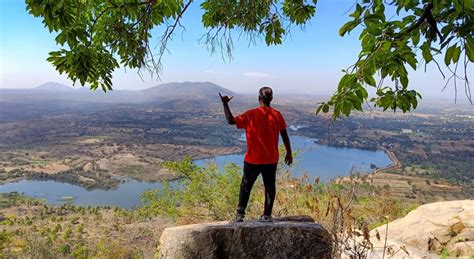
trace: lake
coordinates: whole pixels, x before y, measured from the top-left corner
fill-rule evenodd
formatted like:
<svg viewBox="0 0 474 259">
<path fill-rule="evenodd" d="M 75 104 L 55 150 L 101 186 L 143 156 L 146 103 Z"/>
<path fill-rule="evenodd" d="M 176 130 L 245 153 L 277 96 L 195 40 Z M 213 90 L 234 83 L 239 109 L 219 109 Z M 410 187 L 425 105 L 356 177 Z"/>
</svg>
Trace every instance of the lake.
<svg viewBox="0 0 474 259">
<path fill-rule="evenodd" d="M 315 140 L 306 137 L 296 136 L 292 136 L 291 141 L 292 149 L 298 153 L 294 160 L 294 164 L 291 168 L 293 176 L 301 176 L 306 173 L 310 176 L 311 180 L 318 176 L 322 182 L 328 182 L 336 177 L 350 174 L 352 166 L 358 172 L 372 172 L 371 164 L 381 168 L 392 164 L 392 162 L 384 151 L 379 150 L 375 151 L 340 147 L 334 147 L 316 144 Z M 214 158 L 195 161 L 199 166 L 203 166 L 208 162 L 215 162 L 222 169 L 226 163 L 235 163 L 239 165 L 243 165 L 243 154 L 234 154 L 230 155 L 218 156 Z M 241 140 L 245 141 L 245 139 L 241 137 Z"/>
<path fill-rule="evenodd" d="M 84 206 L 117 206 L 125 208 L 132 208 L 140 204 L 140 194 L 149 189 L 161 187 L 161 183 L 157 182 L 153 183 L 145 182 L 141 182 L 134 180 L 127 181 L 121 184 L 117 189 L 111 190 L 88 190 L 82 187 L 73 184 L 57 182 L 49 180 L 48 181 L 28 180 L 21 180 L 21 181 L 0 185 L 0 193 L 5 192 L 18 192 L 32 197 L 45 199 L 50 204 L 59 205 L 69 203 Z M 67 199 L 72 196 L 74 199 Z"/>
<path fill-rule="evenodd" d="M 125 208 L 132 208 L 138 206 L 140 202 L 140 194 L 148 189 L 161 187 L 160 183 L 141 182 L 133 180 L 127 181 L 119 185 L 118 189 L 110 190 L 95 190 L 89 191 L 82 187 L 66 183 L 51 181 L 23 180 L 17 182 L 0 185 L 0 193 L 11 192 L 15 191 L 33 197 L 41 198 L 45 199 L 48 203 L 57 205 L 67 203 L 71 203 L 84 206 L 117 206 Z M 384 151 L 372 151 L 349 148 L 341 148 L 315 144 L 314 140 L 309 138 L 297 136 L 292 136 L 291 141 L 293 149 L 298 152 L 292 171 L 295 176 L 300 176 L 306 173 L 313 179 L 318 176 L 321 180 L 326 182 L 338 176 L 347 175 L 353 166 L 359 172 L 368 172 L 374 170 L 369 167 L 373 164 L 378 167 L 384 167 L 393 163 Z M 216 162 L 221 169 L 226 163 L 232 162 L 242 166 L 243 160 L 243 154 L 222 155 L 211 159 L 198 160 L 196 163 L 201 166 L 211 161 Z"/>
</svg>

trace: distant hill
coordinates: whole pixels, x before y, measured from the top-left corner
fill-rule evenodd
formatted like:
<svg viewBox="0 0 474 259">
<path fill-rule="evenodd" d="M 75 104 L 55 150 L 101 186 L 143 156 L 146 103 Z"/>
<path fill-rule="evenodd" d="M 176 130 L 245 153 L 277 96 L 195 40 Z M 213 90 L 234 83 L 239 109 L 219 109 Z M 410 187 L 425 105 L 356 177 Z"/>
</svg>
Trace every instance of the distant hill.
<svg viewBox="0 0 474 259">
<path fill-rule="evenodd" d="M 115 90 L 105 93 L 100 90 L 92 91 L 86 88 L 81 87 L 77 89 L 53 82 L 49 82 L 30 89 L 0 89 L 1 101 L 53 101 L 57 100 L 66 101 L 79 101 L 101 103 L 157 103 L 168 102 L 174 100 L 218 100 L 218 93 L 220 92 L 225 95 L 237 95 L 237 94 L 223 87 L 210 82 L 175 82 L 163 84 L 143 90 Z"/>
<path fill-rule="evenodd" d="M 154 104 L 160 107 L 170 109 L 179 109 L 185 107 L 195 109 L 203 109 L 216 108 L 220 103 L 219 94 L 233 96 L 238 96 L 238 94 L 228 89 L 210 82 L 174 82 L 170 83 L 162 84 L 154 87 L 139 91 L 140 97 L 144 99 L 147 104 Z"/>
<path fill-rule="evenodd" d="M 71 87 L 61 84 L 54 82 L 48 82 L 46 83 L 41 85 L 34 88 L 32 88 L 36 90 L 49 91 L 73 91 L 75 90 Z"/>
<path fill-rule="evenodd" d="M 96 111 L 120 104 L 141 105 L 171 109 L 181 109 L 185 108 L 198 109 L 211 109 L 220 106 L 219 94 L 237 96 L 239 95 L 223 87 L 210 82 L 175 82 L 163 84 L 143 90 L 115 90 L 105 93 L 99 89 L 94 91 L 81 87 L 74 88 L 54 82 L 49 82 L 30 89 L 10 89 L 0 88 L 0 106 L 2 110 L 7 111 L 0 114 L 0 122 L 11 121 L 22 119 L 35 118 L 42 115 L 51 114 L 56 114 L 79 111 Z M 242 104 L 247 99 L 243 97 L 232 100 L 235 105 Z"/>
<path fill-rule="evenodd" d="M 237 95 L 237 94 L 228 89 L 225 88 L 210 82 L 173 82 L 171 83 L 167 83 L 143 90 L 141 92 L 145 93 L 151 97 L 172 97 L 189 98 L 193 99 L 197 98 L 201 99 L 202 98 L 212 97 L 215 98 L 219 92 L 225 95 Z"/>
<path fill-rule="evenodd" d="M 211 82 L 174 82 L 161 84 L 144 90 L 115 90 L 105 93 L 101 90 L 92 91 L 85 87 L 78 87 L 74 88 L 54 82 L 49 82 L 30 89 L 10 89 L 0 88 L 0 111 L 0 122 L 11 121 L 22 119 L 37 118 L 43 115 L 82 112 L 91 112 L 110 109 L 120 104 L 161 108 L 171 110 L 189 109 L 200 110 L 221 109 L 221 104 L 218 94 L 234 96 L 231 104 L 235 111 L 242 110 L 258 105 L 257 90 L 255 94 L 239 94 Z M 294 95 L 277 95 L 274 102 L 277 105 L 299 104 L 297 105 L 309 104 L 314 105 L 314 97 Z"/>
<path fill-rule="evenodd" d="M 54 82 L 49 82 L 33 88 L 25 89 L 12 89 L 0 88 L 0 102 L 19 103 L 26 103 L 29 105 L 33 105 L 38 102 L 47 103 L 53 107 L 55 103 L 60 102 L 66 105 L 69 102 L 74 102 L 76 107 L 83 102 L 99 104 L 139 104 L 169 107 L 181 107 L 187 103 L 194 108 L 202 106 L 204 108 L 211 106 L 220 105 L 219 94 L 233 96 L 232 105 L 246 107 L 257 105 L 257 88 L 254 94 L 239 94 L 221 86 L 211 82 L 174 82 L 161 84 L 154 87 L 141 90 L 117 90 L 109 91 L 105 93 L 100 89 L 93 91 L 85 87 L 78 87 L 74 88 Z M 315 103 L 315 98 L 321 100 L 325 98 L 316 96 L 292 94 L 282 94 L 276 93 L 275 97 L 274 104 L 278 105 Z"/>
</svg>

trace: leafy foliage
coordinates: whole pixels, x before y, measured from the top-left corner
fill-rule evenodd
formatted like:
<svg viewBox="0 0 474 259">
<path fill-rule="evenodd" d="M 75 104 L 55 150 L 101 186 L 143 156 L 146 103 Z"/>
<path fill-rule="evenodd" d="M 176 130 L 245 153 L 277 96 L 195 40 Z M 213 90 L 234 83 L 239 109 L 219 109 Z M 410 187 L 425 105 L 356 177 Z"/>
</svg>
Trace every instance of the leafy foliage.
<svg viewBox="0 0 474 259">
<path fill-rule="evenodd" d="M 388 109 L 395 111 L 399 109 L 406 112 L 416 108 L 421 97 L 420 93 L 409 88 L 408 67 L 414 70 L 418 69 L 422 66 L 417 59 L 416 51 L 420 49 L 425 65 L 434 62 L 440 68 L 434 56 L 445 52 L 444 59 L 445 64 L 452 73 L 451 79 L 461 79 L 465 81 L 465 90 L 467 98 L 471 101 L 471 95 L 467 74 L 468 64 L 474 62 L 471 51 L 473 47 L 474 30 L 474 1 L 440 1 L 410 1 L 396 0 L 387 2 L 365 0 L 355 5 L 355 10 L 350 15 L 353 19 L 341 27 L 339 33 L 342 37 L 360 26 L 361 32 L 359 38 L 361 42 L 361 50 L 357 62 L 342 72 L 346 73 L 341 79 L 337 90 L 329 101 L 322 103 L 318 108 L 317 112 L 329 112 L 329 107 L 333 107 L 333 118 L 337 118 L 342 114 L 348 116 L 352 110 L 362 111 L 362 102 L 369 100 L 364 86 L 376 88 L 376 97 L 369 99 L 377 107 L 381 107 L 384 111 Z M 457 74 L 457 68 L 462 56 L 465 72 L 463 77 Z M 456 64 L 454 71 L 449 68 L 450 63 Z M 388 19 L 386 15 L 395 12 L 392 18 Z M 389 86 L 384 80 L 389 82 L 394 86 Z M 380 80 L 377 84 L 375 77 Z M 391 8 L 387 12 L 386 7 Z"/>
<path fill-rule="evenodd" d="M 103 1 L 97 0 L 66 0 L 62 1 L 48 0 L 26 0 L 27 8 L 30 14 L 37 17 L 42 17 L 45 27 L 57 34 L 56 42 L 63 47 L 58 51 L 49 52 L 49 60 L 61 74 L 65 73 L 74 83 L 78 80 L 81 85 L 88 83 L 92 89 L 96 89 L 100 86 L 104 91 L 112 89 L 112 72 L 120 65 L 131 68 L 146 68 L 152 70 L 159 64 L 151 54 L 149 43 L 151 36 L 150 31 L 156 26 L 166 24 L 171 20 L 179 18 L 186 8 L 182 0 L 154 1 L 128 0 L 124 1 L 118 0 Z M 167 41 L 170 35 L 166 34 L 163 40 Z M 162 53 L 166 50 L 162 49 Z"/>
<path fill-rule="evenodd" d="M 179 181 L 179 185 L 174 187 L 164 181 L 162 190 L 149 190 L 142 194 L 142 200 L 145 205 L 141 210 L 142 214 L 149 215 L 163 215 L 170 216 L 175 219 L 179 217 L 186 218 L 206 218 L 217 219 L 230 218 L 234 213 L 237 200 L 240 183 L 240 169 L 234 164 L 230 164 L 226 166 L 224 174 L 221 174 L 216 164 L 209 164 L 204 168 L 200 168 L 196 166 L 191 158 L 187 157 L 181 161 L 175 162 L 165 162 L 164 166 L 180 174 L 182 178 Z"/>
<path fill-rule="evenodd" d="M 375 107 L 406 112 L 416 108 L 421 95 L 409 86 L 409 69 L 415 70 L 434 62 L 445 77 L 435 56 L 444 54 L 444 64 L 450 72 L 447 84 L 453 79 L 457 97 L 457 80 L 464 80 L 464 94 L 471 100 L 470 86 L 467 73 L 469 65 L 474 62 L 474 0 L 358 0 L 354 5 L 349 21 L 340 28 L 339 33 L 342 37 L 354 31 L 360 31 L 361 50 L 355 63 L 346 69 L 333 96 L 318 107 L 317 112 L 332 112 L 332 118 L 349 115 L 354 110 L 362 111 L 364 102 L 371 102 Z M 108 1 L 92 0 L 66 0 L 62 1 L 44 0 L 26 0 L 28 12 L 37 17 L 42 17 L 46 28 L 57 34 L 56 42 L 64 47 L 51 53 L 48 59 L 60 73 L 66 73 L 71 80 L 90 85 L 93 90 L 101 87 L 104 91 L 112 89 L 112 72 L 120 65 L 131 68 L 146 69 L 153 73 L 159 73 L 162 56 L 177 27 L 182 26 L 180 20 L 192 1 L 174 0 L 165 1 L 149 0 L 112 0 Z M 204 0 L 200 6 L 204 11 L 202 23 L 209 32 L 202 38 L 212 52 L 219 50 L 231 57 L 233 46 L 232 32 L 236 31 L 247 36 L 250 42 L 255 42 L 257 38 L 263 38 L 267 45 L 281 45 L 293 26 L 305 26 L 316 13 L 317 0 L 262 0 L 258 1 L 218 0 Z M 151 30 L 160 25 L 164 28 L 157 59 L 150 47 Z M 375 88 L 376 96 L 369 99 L 367 88 Z M 459 63 L 464 68 L 464 75 L 457 71 Z"/>
<path fill-rule="evenodd" d="M 232 1 L 206 0 L 200 5 L 205 11 L 202 18 L 203 25 L 210 30 L 205 41 L 213 46 L 217 42 L 221 45 L 226 45 L 228 50 L 230 50 L 231 40 L 230 30 L 240 29 L 252 39 L 261 34 L 264 38 L 267 45 L 272 45 L 281 44 L 284 36 L 288 33 L 289 25 L 293 24 L 298 25 L 302 25 L 315 15 L 316 7 L 316 0 L 307 2 L 302 0 L 268 1 Z M 289 21 L 285 29 L 284 21 Z M 222 38 L 218 37 L 222 34 Z"/>
</svg>

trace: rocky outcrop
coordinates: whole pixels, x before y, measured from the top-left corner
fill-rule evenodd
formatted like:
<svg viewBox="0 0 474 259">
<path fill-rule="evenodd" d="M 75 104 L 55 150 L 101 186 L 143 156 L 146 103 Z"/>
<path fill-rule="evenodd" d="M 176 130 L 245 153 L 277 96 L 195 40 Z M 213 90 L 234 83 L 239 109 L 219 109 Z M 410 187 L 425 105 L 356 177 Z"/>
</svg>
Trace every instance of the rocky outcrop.
<svg viewBox="0 0 474 259">
<path fill-rule="evenodd" d="M 298 220 L 298 222 L 292 221 L 276 221 L 272 223 L 263 223 L 256 221 L 249 221 L 241 223 L 222 222 L 188 225 L 165 229 L 160 239 L 159 254 L 160 258 L 330 258 L 331 252 L 331 238 L 328 232 L 319 224 L 313 222 L 307 217 L 291 217 L 284 220 Z"/>
<path fill-rule="evenodd" d="M 437 258 L 443 251 L 451 256 L 474 256 L 474 200 L 459 200 L 457 201 L 437 202 L 424 205 L 411 212 L 403 218 L 396 220 L 385 225 L 371 231 L 372 241 L 377 249 L 371 252 L 375 254 L 380 254 L 383 247 L 385 236 L 387 236 L 387 244 L 391 247 L 391 251 L 396 251 L 400 257 L 407 256 L 408 253 L 412 256 L 416 255 L 420 256 L 426 256 L 429 251 L 429 257 Z M 382 240 L 375 239 L 377 230 Z M 409 250 L 407 254 L 404 250 Z"/>
<path fill-rule="evenodd" d="M 312 218 L 305 216 L 294 216 L 277 219 L 275 223 L 262 223 L 255 221 L 234 224 L 229 222 L 223 222 L 189 225 L 165 229 L 160 240 L 159 255 L 163 258 L 330 258 L 332 249 L 331 236 L 321 225 L 314 223 Z M 375 229 L 370 232 L 370 238 L 373 247 L 368 251 L 367 258 L 439 258 L 440 253 L 455 257 L 473 258 L 474 254 L 474 200 L 459 200 L 453 201 L 431 203 L 419 207 L 403 218 L 394 221 Z M 350 253 L 342 250 L 341 258 L 352 258 Z M 362 237 L 354 239 L 355 243 L 362 242 Z"/>
<path fill-rule="evenodd" d="M 88 162 L 83 166 L 83 170 L 87 172 L 93 172 L 91 171 L 95 170 L 94 164 L 90 162 Z"/>
</svg>

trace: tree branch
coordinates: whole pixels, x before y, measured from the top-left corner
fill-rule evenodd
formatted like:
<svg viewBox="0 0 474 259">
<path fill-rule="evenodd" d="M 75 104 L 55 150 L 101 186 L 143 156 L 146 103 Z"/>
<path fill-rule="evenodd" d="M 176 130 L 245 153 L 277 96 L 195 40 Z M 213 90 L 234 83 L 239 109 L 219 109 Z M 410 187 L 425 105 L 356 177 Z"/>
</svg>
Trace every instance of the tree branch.
<svg viewBox="0 0 474 259">
<path fill-rule="evenodd" d="M 427 3 L 424 7 L 422 16 L 418 19 L 416 23 L 412 24 L 407 30 L 399 33 L 395 38 L 395 39 L 399 39 L 405 35 L 410 33 L 419 27 L 420 27 L 423 22 L 427 21 L 433 30 L 437 33 L 440 38 L 440 42 L 442 42 L 443 38 L 437 27 L 437 23 L 432 14 L 433 4 L 431 3 Z"/>
<path fill-rule="evenodd" d="M 171 38 L 177 26 L 180 25 L 181 28 L 183 26 L 180 24 L 180 20 L 185 11 L 186 11 L 193 1 L 194 0 L 189 0 L 185 5 L 182 10 L 181 12 L 176 19 L 173 25 L 167 27 L 164 34 L 163 35 L 161 41 L 159 56 L 157 63 L 158 67 L 161 63 L 161 60 L 167 48 L 167 46 L 166 48 L 168 42 Z"/>
<path fill-rule="evenodd" d="M 150 6 L 154 4 L 157 1 L 155 0 L 151 0 L 149 1 L 145 1 L 137 3 L 123 3 L 119 5 L 117 5 L 111 1 L 108 1 L 111 6 L 106 7 L 93 21 L 89 31 L 90 37 L 90 39 L 88 45 L 89 47 L 92 43 L 92 40 L 94 28 L 99 20 L 105 13 L 111 9 L 117 9 L 130 6 L 150 5 Z M 139 19 L 135 25 L 141 20 Z"/>
</svg>

